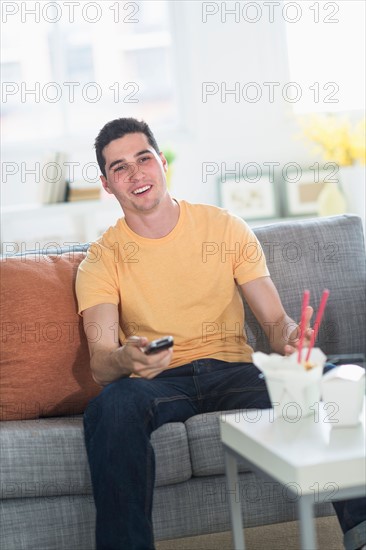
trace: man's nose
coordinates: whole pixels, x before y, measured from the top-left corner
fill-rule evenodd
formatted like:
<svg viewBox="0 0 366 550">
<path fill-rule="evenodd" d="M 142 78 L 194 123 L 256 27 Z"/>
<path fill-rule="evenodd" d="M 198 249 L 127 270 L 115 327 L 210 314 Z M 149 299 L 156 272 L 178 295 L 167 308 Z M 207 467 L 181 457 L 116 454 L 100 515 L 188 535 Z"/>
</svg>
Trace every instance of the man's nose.
<svg viewBox="0 0 366 550">
<path fill-rule="evenodd" d="M 140 166 L 136 163 L 128 163 L 128 171 L 127 176 L 130 181 L 139 181 L 144 175 L 142 171 Z"/>
</svg>

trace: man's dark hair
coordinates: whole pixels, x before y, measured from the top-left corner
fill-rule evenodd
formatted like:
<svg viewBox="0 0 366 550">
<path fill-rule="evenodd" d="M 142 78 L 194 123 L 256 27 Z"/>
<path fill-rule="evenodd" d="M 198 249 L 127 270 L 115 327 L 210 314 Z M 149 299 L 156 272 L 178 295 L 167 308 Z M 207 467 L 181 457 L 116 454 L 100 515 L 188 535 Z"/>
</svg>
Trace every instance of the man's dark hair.
<svg viewBox="0 0 366 550">
<path fill-rule="evenodd" d="M 159 148 L 154 136 L 147 123 L 133 118 L 120 118 L 109 122 L 101 129 L 95 141 L 95 145 L 96 155 L 99 167 L 103 175 L 106 176 L 105 166 L 106 162 L 102 152 L 104 148 L 112 141 L 116 139 L 121 138 L 130 133 L 143 133 L 147 138 L 148 142 L 155 150 L 159 155 Z"/>
</svg>

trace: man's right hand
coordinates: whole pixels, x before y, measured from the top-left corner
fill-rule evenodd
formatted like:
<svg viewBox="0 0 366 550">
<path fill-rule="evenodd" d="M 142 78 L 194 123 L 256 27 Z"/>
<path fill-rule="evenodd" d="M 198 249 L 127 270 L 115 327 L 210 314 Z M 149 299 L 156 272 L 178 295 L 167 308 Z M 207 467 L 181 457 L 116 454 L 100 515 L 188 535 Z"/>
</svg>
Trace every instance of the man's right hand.
<svg viewBox="0 0 366 550">
<path fill-rule="evenodd" d="M 120 356 L 123 367 L 132 374 L 134 374 L 143 378 L 151 379 L 153 378 L 168 368 L 171 361 L 173 351 L 172 348 L 150 355 L 146 355 L 143 350 L 149 342 L 147 338 L 143 337 L 132 336 L 126 341 L 125 345 L 115 351 L 114 353 Z"/>
<path fill-rule="evenodd" d="M 84 310 L 83 315 L 84 328 L 88 341 L 90 356 L 90 364 L 94 380 L 100 385 L 104 386 L 122 377 L 127 377 L 132 374 L 149 379 L 153 378 L 168 367 L 171 361 L 172 353 L 172 348 L 147 356 L 142 350 L 148 343 L 148 338 L 132 336 L 121 347 L 115 329 L 119 323 L 118 306 L 107 303 L 93 306 Z"/>
</svg>

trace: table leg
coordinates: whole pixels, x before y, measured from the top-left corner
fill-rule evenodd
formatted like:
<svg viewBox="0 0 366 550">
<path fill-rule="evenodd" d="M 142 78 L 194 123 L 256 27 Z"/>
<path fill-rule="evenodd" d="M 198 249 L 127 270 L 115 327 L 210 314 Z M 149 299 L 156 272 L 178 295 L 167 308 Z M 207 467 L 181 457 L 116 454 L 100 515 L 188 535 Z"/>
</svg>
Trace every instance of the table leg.
<svg viewBox="0 0 366 550">
<path fill-rule="evenodd" d="M 317 548 L 316 532 L 314 523 L 313 510 L 313 495 L 305 495 L 300 497 L 298 504 L 300 524 L 301 544 L 301 548 L 304 550 L 316 550 Z"/>
<path fill-rule="evenodd" d="M 238 494 L 239 481 L 238 477 L 237 462 L 236 458 L 233 454 L 226 450 L 225 451 L 225 464 L 228 487 L 230 507 L 230 513 L 234 546 L 234 550 L 245 550 L 245 545 L 244 540 L 240 498 L 235 498 Z"/>
</svg>

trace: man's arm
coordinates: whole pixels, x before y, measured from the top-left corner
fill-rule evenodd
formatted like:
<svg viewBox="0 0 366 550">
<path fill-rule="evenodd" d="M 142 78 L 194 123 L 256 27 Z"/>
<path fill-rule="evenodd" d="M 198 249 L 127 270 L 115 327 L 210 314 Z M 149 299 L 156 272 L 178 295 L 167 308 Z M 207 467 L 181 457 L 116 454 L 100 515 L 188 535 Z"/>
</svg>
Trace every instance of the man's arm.
<svg viewBox="0 0 366 550">
<path fill-rule="evenodd" d="M 104 386 L 122 377 L 128 377 L 133 373 L 147 379 L 155 377 L 169 366 L 172 354 L 172 348 L 152 355 L 145 355 L 140 348 L 146 346 L 149 341 L 144 337 L 130 337 L 124 346 L 120 346 L 115 328 L 119 323 L 118 308 L 115 304 L 99 304 L 83 310 L 83 323 L 88 342 L 90 357 L 90 364 L 94 380 L 100 385 Z"/>
<path fill-rule="evenodd" d="M 270 277 L 261 277 L 240 286 L 244 297 L 253 313 L 260 324 L 266 335 L 273 351 L 282 354 L 291 354 L 298 347 L 299 331 L 298 324 L 286 314 L 277 290 L 273 282 Z M 306 312 L 306 328 L 304 346 L 309 345 L 312 331 L 309 327 L 310 320 L 313 310 L 309 305 Z"/>
</svg>

